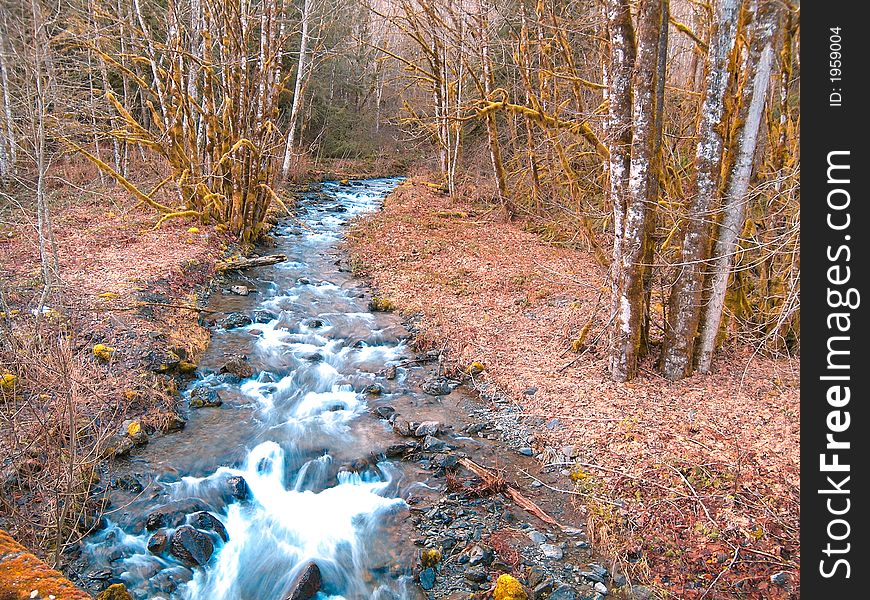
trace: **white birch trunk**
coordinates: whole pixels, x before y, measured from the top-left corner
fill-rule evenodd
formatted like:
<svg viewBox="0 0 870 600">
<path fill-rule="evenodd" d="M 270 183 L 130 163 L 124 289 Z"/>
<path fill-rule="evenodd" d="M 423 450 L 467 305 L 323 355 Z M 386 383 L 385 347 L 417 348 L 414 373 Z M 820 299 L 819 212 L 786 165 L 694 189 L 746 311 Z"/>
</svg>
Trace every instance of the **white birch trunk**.
<svg viewBox="0 0 870 600">
<path fill-rule="evenodd" d="M 696 173 L 693 198 L 689 201 L 687 229 L 683 241 L 677 278 L 670 292 L 668 316 L 662 353 L 662 372 L 667 379 L 675 380 L 691 374 L 693 350 L 700 317 L 706 255 L 715 198 L 719 181 L 719 168 L 722 154 L 723 140 L 719 128 L 724 110 L 724 96 L 728 81 L 728 58 L 734 45 L 739 11 L 739 0 L 721 0 L 716 19 L 716 30 L 711 41 L 709 53 L 710 63 L 705 96 L 702 106 L 695 162 Z"/>
<path fill-rule="evenodd" d="M 302 15 L 302 26 L 299 56 L 292 104 L 285 151 L 282 167 L 282 177 L 286 178 L 289 172 L 296 141 L 295 137 L 301 104 L 302 89 L 307 70 L 310 19 L 314 4 L 314 0 L 305 0 Z"/>
<path fill-rule="evenodd" d="M 748 63 L 750 78 L 744 98 L 749 102 L 743 127 L 740 133 L 737 152 L 724 200 L 724 215 L 714 249 L 712 258 L 714 262 L 710 296 L 706 308 L 697 351 L 698 369 L 701 373 L 709 373 L 723 314 L 728 283 L 737 247 L 737 241 L 744 224 L 748 190 L 752 173 L 753 162 L 773 64 L 773 38 L 774 20 L 768 16 L 774 11 L 770 10 L 760 17 Z"/>
</svg>

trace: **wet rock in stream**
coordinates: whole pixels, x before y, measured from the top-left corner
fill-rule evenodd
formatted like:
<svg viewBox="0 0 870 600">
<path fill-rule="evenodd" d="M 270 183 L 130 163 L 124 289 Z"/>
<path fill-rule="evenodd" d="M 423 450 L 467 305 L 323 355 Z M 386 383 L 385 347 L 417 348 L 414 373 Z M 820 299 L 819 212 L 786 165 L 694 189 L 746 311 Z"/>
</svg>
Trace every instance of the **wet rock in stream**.
<svg viewBox="0 0 870 600">
<path fill-rule="evenodd" d="M 200 386 L 193 389 L 190 394 L 189 405 L 192 408 L 215 407 L 221 406 L 222 402 L 218 394 L 214 389 L 204 386 Z"/>
<path fill-rule="evenodd" d="M 240 313 L 231 313 L 224 318 L 221 322 L 221 326 L 225 329 L 232 329 L 246 326 L 252 324 L 253 320 L 247 315 Z"/>
<path fill-rule="evenodd" d="M 170 554 L 188 566 L 202 566 L 208 562 L 214 551 L 214 544 L 209 536 L 189 525 L 185 525 L 178 528 L 172 536 L 169 550 Z"/>
<path fill-rule="evenodd" d="M 227 360 L 219 369 L 219 374 L 228 374 L 236 377 L 240 379 L 246 379 L 252 377 L 254 373 L 253 369 L 247 361 L 247 357 L 243 355 L 234 355 Z"/>
<path fill-rule="evenodd" d="M 222 522 L 209 512 L 205 511 L 200 511 L 188 516 L 189 523 L 200 530 L 215 532 L 224 542 L 229 540 L 228 532 Z"/>
<path fill-rule="evenodd" d="M 312 600 L 316 596 L 322 585 L 322 578 L 320 570 L 315 562 L 310 561 L 304 565 L 291 584 L 289 593 L 284 600 Z"/>
<path fill-rule="evenodd" d="M 228 491 L 232 498 L 240 501 L 244 501 L 249 497 L 250 491 L 246 480 L 241 476 L 231 476 L 226 479 L 226 486 Z"/>
</svg>

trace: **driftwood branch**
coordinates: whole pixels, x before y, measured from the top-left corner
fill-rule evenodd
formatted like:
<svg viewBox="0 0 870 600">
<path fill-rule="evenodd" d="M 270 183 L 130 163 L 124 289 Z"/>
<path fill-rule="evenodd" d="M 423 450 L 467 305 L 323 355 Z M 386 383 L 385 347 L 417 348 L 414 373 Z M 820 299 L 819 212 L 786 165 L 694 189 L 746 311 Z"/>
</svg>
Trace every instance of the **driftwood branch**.
<svg viewBox="0 0 870 600">
<path fill-rule="evenodd" d="M 252 258 L 239 258 L 235 260 L 227 262 L 220 262 L 215 267 L 217 272 L 222 273 L 255 267 L 266 266 L 284 262 L 288 260 L 287 256 L 283 254 L 276 254 L 267 256 Z"/>
<path fill-rule="evenodd" d="M 507 485 L 504 491 L 517 505 L 534 515 L 546 523 L 562 528 L 564 527 L 533 502 L 524 496 L 514 487 Z M 460 458 L 459 464 L 483 479 L 490 479 L 495 476 L 491 471 L 467 458 Z"/>
</svg>

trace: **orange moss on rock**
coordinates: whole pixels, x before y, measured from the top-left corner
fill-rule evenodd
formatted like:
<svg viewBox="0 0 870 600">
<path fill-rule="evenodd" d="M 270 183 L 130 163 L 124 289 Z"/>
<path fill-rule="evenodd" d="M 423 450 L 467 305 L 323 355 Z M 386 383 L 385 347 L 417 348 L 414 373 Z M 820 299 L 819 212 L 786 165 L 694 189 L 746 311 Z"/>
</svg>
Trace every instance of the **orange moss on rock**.
<svg viewBox="0 0 870 600">
<path fill-rule="evenodd" d="M 0 600 L 25 600 L 31 598 L 31 592 L 37 589 L 41 598 L 53 596 L 58 600 L 91 600 L 90 596 L 77 588 L 59 572 L 51 568 L 16 541 L 4 531 L 0 529 Z"/>
</svg>

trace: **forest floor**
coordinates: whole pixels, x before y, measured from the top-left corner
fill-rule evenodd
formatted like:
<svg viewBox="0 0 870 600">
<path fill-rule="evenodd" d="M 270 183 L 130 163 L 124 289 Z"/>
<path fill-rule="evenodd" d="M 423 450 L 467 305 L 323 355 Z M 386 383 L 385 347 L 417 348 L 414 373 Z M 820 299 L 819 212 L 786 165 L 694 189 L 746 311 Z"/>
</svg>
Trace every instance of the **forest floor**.
<svg viewBox="0 0 870 600">
<path fill-rule="evenodd" d="M 728 597 L 788 598 L 799 595 L 799 477 L 800 373 L 797 359 L 774 359 L 758 354 L 751 348 L 729 343 L 718 356 L 712 374 L 670 383 L 656 374 L 652 357 L 645 362 L 637 379 L 625 384 L 612 383 L 606 372 L 606 274 L 590 253 L 546 243 L 521 221 L 507 222 L 469 192 L 464 200 L 454 201 L 416 177 L 388 197 L 382 211 L 359 222 L 349 236 L 353 271 L 369 277 L 381 296 L 414 320 L 419 348 L 443 348 L 456 370 L 483 369 L 474 381 L 483 398 L 512 403 L 535 433 L 533 447 L 519 450 L 534 453 L 544 467 L 561 474 L 565 502 L 583 501 L 587 518 L 585 525 L 595 547 L 632 581 L 652 586 L 662 595 L 683 598 Z"/>
<path fill-rule="evenodd" d="M 45 302 L 42 319 L 34 318 L 42 290 L 38 240 L 33 207 L 10 202 L 0 205 L 0 335 L 0 371 L 15 378 L 2 391 L 0 428 L 0 528 L 7 528 L 18 540 L 42 555 L 57 542 L 53 526 L 59 498 L 70 493 L 85 496 L 89 473 L 128 419 L 137 419 L 146 433 L 183 425 L 176 412 L 176 390 L 208 343 L 209 331 L 198 323 L 199 313 L 192 309 L 206 292 L 217 260 L 224 252 L 226 240 L 210 227 L 172 220 L 155 230 L 155 212 L 137 204 L 119 187 L 101 184 L 92 168 L 73 163 L 59 167 L 58 177 L 50 180 L 49 194 L 58 265 L 57 280 Z M 70 436 L 62 427 L 70 407 L 74 407 L 78 425 L 77 476 L 71 481 L 57 457 L 65 455 Z M 93 520 L 83 517 L 78 526 L 86 528 Z M 76 532 L 62 543 L 75 543 Z"/>
</svg>

